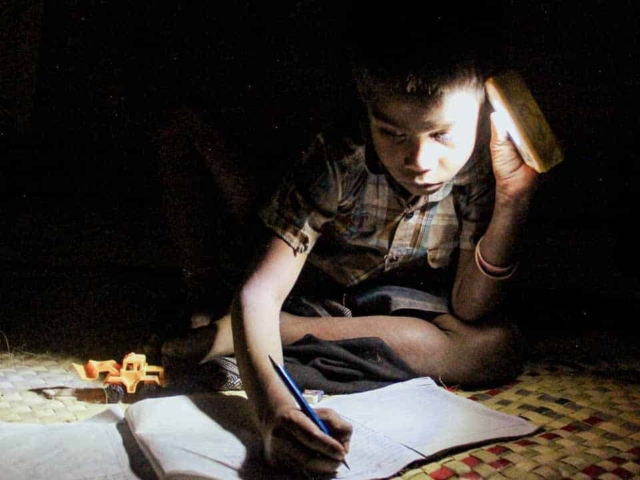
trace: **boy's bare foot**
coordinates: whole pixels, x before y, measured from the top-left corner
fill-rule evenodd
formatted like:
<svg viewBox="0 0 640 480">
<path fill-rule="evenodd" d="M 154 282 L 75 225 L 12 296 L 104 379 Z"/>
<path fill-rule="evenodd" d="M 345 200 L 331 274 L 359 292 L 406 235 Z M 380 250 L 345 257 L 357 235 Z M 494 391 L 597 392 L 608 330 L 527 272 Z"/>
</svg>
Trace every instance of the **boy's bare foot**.
<svg viewBox="0 0 640 480">
<path fill-rule="evenodd" d="M 190 322 L 192 330 L 193 329 L 209 326 L 214 320 L 208 313 L 204 312 L 196 312 L 191 315 Z"/>
<path fill-rule="evenodd" d="M 170 358 L 184 360 L 189 360 L 195 363 L 206 363 L 216 356 L 233 355 L 233 342 L 231 328 L 231 320 L 229 315 L 226 315 L 216 321 L 207 321 L 206 317 L 193 315 L 192 320 L 192 329 L 184 335 L 165 341 L 162 347 L 162 356 Z"/>
</svg>

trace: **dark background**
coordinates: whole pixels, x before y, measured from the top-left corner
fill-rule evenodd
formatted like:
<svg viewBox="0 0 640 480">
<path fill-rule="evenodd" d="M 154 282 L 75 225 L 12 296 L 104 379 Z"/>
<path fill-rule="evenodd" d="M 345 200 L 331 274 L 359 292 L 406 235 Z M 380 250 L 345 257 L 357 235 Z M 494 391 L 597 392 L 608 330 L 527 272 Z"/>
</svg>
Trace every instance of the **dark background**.
<svg viewBox="0 0 640 480">
<path fill-rule="evenodd" d="M 97 356 L 114 339 L 133 346 L 139 341 L 137 328 L 151 320 L 176 278 L 176 266 L 162 218 L 156 153 L 150 136 L 170 107 L 188 102 L 220 111 L 255 141 L 286 146 L 281 163 L 301 150 L 313 129 L 329 118 L 331 110 L 348 108 L 340 33 L 345 24 L 341 2 L 299 1 L 156 2 L 146 1 L 2 1 L 0 28 L 0 252 L 0 326 L 12 348 L 56 350 L 86 346 Z M 640 169 L 633 146 L 637 123 L 634 102 L 638 85 L 638 20 L 632 2 L 564 2 L 507 0 L 502 27 L 510 41 L 509 62 L 522 73 L 563 147 L 566 161 L 546 175 L 533 212 L 512 302 L 527 311 L 521 322 L 532 333 L 616 331 L 631 339 L 638 312 L 638 284 L 634 204 L 635 183 Z M 254 166 L 267 172 L 272 167 L 263 160 Z"/>
</svg>

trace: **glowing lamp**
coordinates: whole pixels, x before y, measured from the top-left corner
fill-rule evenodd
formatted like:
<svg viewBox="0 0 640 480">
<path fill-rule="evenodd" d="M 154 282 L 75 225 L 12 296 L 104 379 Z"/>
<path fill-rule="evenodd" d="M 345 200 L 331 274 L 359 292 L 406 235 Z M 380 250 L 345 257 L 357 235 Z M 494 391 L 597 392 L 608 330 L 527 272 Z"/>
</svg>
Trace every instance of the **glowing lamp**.
<svg viewBox="0 0 640 480">
<path fill-rule="evenodd" d="M 512 140 L 523 159 L 530 167 L 540 173 L 546 172 L 561 162 L 564 158 L 555 136 L 539 107 L 520 74 L 514 71 L 508 71 L 503 74 L 492 77 L 487 80 L 485 87 L 490 102 L 495 111 L 504 119 L 506 128 Z"/>
</svg>

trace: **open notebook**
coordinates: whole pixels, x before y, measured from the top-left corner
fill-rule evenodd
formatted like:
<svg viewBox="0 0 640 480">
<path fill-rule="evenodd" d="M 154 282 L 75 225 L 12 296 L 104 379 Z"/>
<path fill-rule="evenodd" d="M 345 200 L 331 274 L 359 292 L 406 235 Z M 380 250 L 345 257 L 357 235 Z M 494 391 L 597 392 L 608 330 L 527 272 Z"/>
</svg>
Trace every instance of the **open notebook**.
<svg viewBox="0 0 640 480">
<path fill-rule="evenodd" d="M 350 451 L 347 458 L 351 470 L 341 465 L 337 478 L 350 479 L 373 479 L 389 477 L 414 461 L 427 458 L 455 448 L 530 434 L 537 430 L 536 426 L 521 418 L 497 412 L 475 402 L 456 395 L 438 386 L 429 378 L 420 378 L 367 392 L 333 397 L 321 402 L 321 406 L 333 408 L 350 422 L 354 428 Z M 292 478 L 285 475 L 278 476 L 267 470 L 261 457 L 261 442 L 251 423 L 246 398 L 206 395 L 190 397 L 183 396 L 144 400 L 129 407 L 125 415 L 128 423 L 141 448 L 161 478 L 180 479 L 186 478 L 221 479 Z"/>
<path fill-rule="evenodd" d="M 8 477 L 14 480 L 97 480 L 150 479 L 156 476 L 162 479 L 283 479 L 292 477 L 270 471 L 262 459 L 260 439 L 251 422 L 248 401 L 244 397 L 219 394 L 200 394 L 148 399 L 130 405 L 123 414 L 118 406 L 93 419 L 67 424 L 44 425 L 0 423 L 0 463 L 11 468 Z M 527 435 L 537 430 L 536 426 L 521 418 L 494 411 L 480 404 L 456 395 L 438 386 L 429 378 L 421 378 L 366 392 L 332 397 L 321 402 L 321 407 L 331 407 L 352 423 L 354 431 L 347 460 L 351 468 L 341 467 L 337 478 L 361 480 L 387 478 L 412 462 L 456 449 L 491 441 Z"/>
</svg>

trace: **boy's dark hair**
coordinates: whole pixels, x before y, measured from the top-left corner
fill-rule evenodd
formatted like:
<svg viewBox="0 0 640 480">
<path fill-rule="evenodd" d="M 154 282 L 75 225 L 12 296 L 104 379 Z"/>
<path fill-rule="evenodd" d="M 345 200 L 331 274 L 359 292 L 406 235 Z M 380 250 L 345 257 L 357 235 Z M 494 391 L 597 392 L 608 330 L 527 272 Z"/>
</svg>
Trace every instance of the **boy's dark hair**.
<svg viewBox="0 0 640 480">
<path fill-rule="evenodd" d="M 398 0 L 392 3 L 375 6 L 370 2 L 352 0 L 351 5 L 351 19 L 347 37 L 354 81 L 360 95 L 365 102 L 379 94 L 397 93 L 435 99 L 448 90 L 461 88 L 475 91 L 482 98 L 484 81 L 497 67 L 503 53 L 500 1 L 476 1 L 470 6 L 449 2 L 423 0 L 419 2 Z"/>
</svg>

